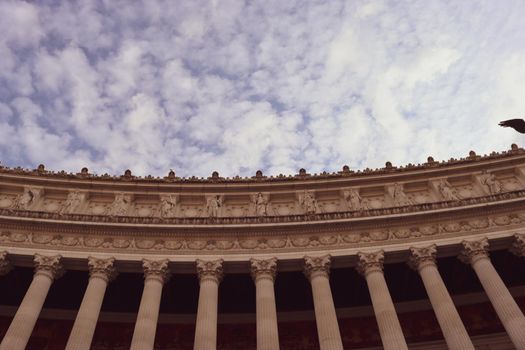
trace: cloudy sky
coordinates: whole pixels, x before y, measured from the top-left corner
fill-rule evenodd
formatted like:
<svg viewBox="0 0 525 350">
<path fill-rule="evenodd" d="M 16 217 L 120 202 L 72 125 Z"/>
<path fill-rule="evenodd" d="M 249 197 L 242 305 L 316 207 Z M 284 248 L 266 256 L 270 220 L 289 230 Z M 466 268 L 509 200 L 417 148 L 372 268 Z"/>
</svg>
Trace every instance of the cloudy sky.
<svg viewBox="0 0 525 350">
<path fill-rule="evenodd" d="M 181 176 L 209 176 L 214 169 L 224 176 L 253 175 L 258 168 L 266 174 L 294 174 L 302 166 L 310 172 L 339 171 L 344 163 L 355 169 L 382 167 L 387 159 L 395 165 L 424 162 L 429 154 L 440 160 L 464 156 L 472 149 L 479 154 L 508 149 L 513 142 L 525 146 L 525 136 L 497 126 L 498 120 L 525 116 L 525 0 L 448 1 L 441 0 L 269 1 L 192 0 L 170 1 L 43 1 L 29 2 L 0 0 L 0 159 L 3 165 L 31 167 L 44 163 L 48 169 L 75 171 L 86 165 L 92 172 L 120 174 L 128 167 L 136 174 L 166 175 L 171 167 Z"/>
</svg>

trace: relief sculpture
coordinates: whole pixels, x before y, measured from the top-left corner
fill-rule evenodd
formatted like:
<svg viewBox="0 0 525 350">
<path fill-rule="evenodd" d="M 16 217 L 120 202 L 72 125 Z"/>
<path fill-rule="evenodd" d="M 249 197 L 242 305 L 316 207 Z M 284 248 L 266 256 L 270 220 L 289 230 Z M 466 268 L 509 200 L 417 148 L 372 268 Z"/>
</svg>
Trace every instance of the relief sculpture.
<svg viewBox="0 0 525 350">
<path fill-rule="evenodd" d="M 160 198 L 160 216 L 163 218 L 169 218 L 177 216 L 178 195 L 170 194 L 166 195 L 161 195 Z"/>
<path fill-rule="evenodd" d="M 69 193 L 65 201 L 60 208 L 59 211 L 60 214 L 67 214 L 75 212 L 80 206 L 83 203 L 86 195 L 78 191 L 73 191 Z"/>
<path fill-rule="evenodd" d="M 492 173 L 488 173 L 485 169 L 480 176 L 479 174 L 479 180 L 486 193 L 493 194 L 497 194 L 502 192 L 502 186 L 500 181 L 498 181 Z"/>
<path fill-rule="evenodd" d="M 413 204 L 405 193 L 403 189 L 403 185 L 399 184 L 400 183 L 395 183 L 394 185 L 387 187 L 387 191 L 391 198 L 393 207 L 394 206 L 405 206 Z"/>
<path fill-rule="evenodd" d="M 127 215 L 132 202 L 132 198 L 131 194 L 123 193 L 116 193 L 115 198 L 112 204 L 108 209 L 107 213 L 108 215 L 119 216 L 123 216 Z"/>
<path fill-rule="evenodd" d="M 219 217 L 221 215 L 221 211 L 223 204 L 223 199 L 222 195 L 210 195 L 212 196 L 207 196 L 206 201 L 206 212 L 208 216 L 208 217 L 213 218 Z"/>
<path fill-rule="evenodd" d="M 265 216 L 270 215 L 271 207 L 271 205 L 268 199 L 269 195 L 259 192 L 258 193 L 251 195 L 251 211 L 252 215 L 259 216 Z"/>
<path fill-rule="evenodd" d="M 23 193 L 17 197 L 13 205 L 13 209 L 26 210 L 30 209 L 37 201 L 40 197 L 42 193 L 42 190 L 29 187 L 25 187 Z"/>
<path fill-rule="evenodd" d="M 349 209 L 352 210 L 362 211 L 363 210 L 369 209 L 368 203 L 361 196 L 358 189 L 356 188 L 350 188 L 352 189 L 344 190 L 343 192 L 343 196 L 346 202 Z"/>
<path fill-rule="evenodd" d="M 456 190 L 450 185 L 446 179 L 441 179 L 437 185 L 438 192 L 441 194 L 442 198 L 446 201 L 452 201 L 459 200 L 461 199 Z"/>
<path fill-rule="evenodd" d="M 299 199 L 299 203 L 302 208 L 303 212 L 306 214 L 314 214 L 319 212 L 319 206 L 316 199 L 315 200 L 315 195 L 313 191 L 303 191 L 305 192 L 298 194 Z"/>
</svg>

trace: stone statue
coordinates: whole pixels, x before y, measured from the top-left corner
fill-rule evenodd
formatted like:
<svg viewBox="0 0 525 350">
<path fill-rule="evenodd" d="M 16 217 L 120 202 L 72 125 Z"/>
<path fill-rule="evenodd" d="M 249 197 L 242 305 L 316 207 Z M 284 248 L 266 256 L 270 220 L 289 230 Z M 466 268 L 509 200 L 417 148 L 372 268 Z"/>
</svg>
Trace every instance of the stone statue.
<svg viewBox="0 0 525 350">
<path fill-rule="evenodd" d="M 438 184 L 437 186 L 438 190 L 443 198 L 444 200 L 448 201 L 459 200 L 461 199 L 455 190 L 448 184 L 447 180 L 443 179 L 441 179 Z"/>
<path fill-rule="evenodd" d="M 318 212 L 319 208 L 318 209 L 318 204 L 314 196 L 314 192 L 312 191 L 304 191 L 304 195 L 300 196 L 299 201 L 303 209 L 306 214 L 314 214 Z"/>
<path fill-rule="evenodd" d="M 220 214 L 220 210 L 222 206 L 222 196 L 218 195 L 212 195 L 207 198 L 206 206 L 206 210 L 209 217 L 218 217 Z"/>
<path fill-rule="evenodd" d="M 13 206 L 13 209 L 27 210 L 33 204 L 34 204 L 40 195 L 40 190 L 35 189 L 27 187 L 25 187 L 23 192 L 16 200 Z"/>
<path fill-rule="evenodd" d="M 497 194 L 502 192 L 502 186 L 500 181 L 498 181 L 492 173 L 486 173 L 488 172 L 484 169 L 482 173 L 479 177 L 480 182 L 487 192 L 491 194 Z"/>
<path fill-rule="evenodd" d="M 389 187 L 389 193 L 393 200 L 393 205 L 396 206 L 403 206 L 410 205 L 412 204 L 408 197 L 404 192 L 402 184 L 396 183 L 393 186 Z"/>
<path fill-rule="evenodd" d="M 117 193 L 113 202 L 110 208 L 108 208 L 108 213 L 109 215 L 120 216 L 125 216 L 127 213 L 131 204 L 132 200 L 131 196 L 130 194 L 122 193 Z"/>
<path fill-rule="evenodd" d="M 68 194 L 68 195 L 65 202 L 64 202 L 59 210 L 59 213 L 62 214 L 71 213 L 75 211 L 80 205 L 83 201 L 83 197 L 81 193 L 78 191 L 74 191 L 69 193 Z"/>
<path fill-rule="evenodd" d="M 161 195 L 160 212 L 161 217 L 166 218 L 174 217 L 176 214 L 176 210 L 178 198 L 178 196 L 173 194 L 168 194 L 170 195 Z"/>
<path fill-rule="evenodd" d="M 352 188 L 347 190 L 343 191 L 343 194 L 344 198 L 350 207 L 351 210 L 356 210 L 361 211 L 367 209 L 369 209 L 367 202 L 360 196 L 359 191 L 359 190 L 355 188 Z"/>
<path fill-rule="evenodd" d="M 255 215 L 258 216 L 265 216 L 269 215 L 269 203 L 267 197 L 263 193 L 259 192 L 256 194 L 251 196 L 251 199 L 254 210 L 253 210 Z"/>
</svg>

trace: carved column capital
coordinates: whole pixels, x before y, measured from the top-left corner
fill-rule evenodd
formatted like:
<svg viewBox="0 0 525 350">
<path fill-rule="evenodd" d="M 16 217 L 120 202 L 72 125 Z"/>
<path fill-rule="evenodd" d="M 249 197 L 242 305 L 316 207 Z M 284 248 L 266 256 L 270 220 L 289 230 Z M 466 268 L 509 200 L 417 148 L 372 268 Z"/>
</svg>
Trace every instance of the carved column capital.
<svg viewBox="0 0 525 350">
<path fill-rule="evenodd" d="M 222 281 L 223 275 L 223 269 L 222 265 L 223 263 L 223 259 L 214 260 L 212 261 L 208 261 L 197 259 L 196 262 L 197 273 L 200 281 L 201 282 L 206 279 L 212 279 L 218 282 Z"/>
<path fill-rule="evenodd" d="M 65 272 L 61 263 L 61 255 L 47 256 L 36 253 L 34 256 L 35 275 L 40 275 L 38 274 L 44 275 L 52 279 L 57 279 L 61 277 Z"/>
<path fill-rule="evenodd" d="M 322 256 L 318 257 L 304 256 L 304 273 L 307 278 L 311 280 L 313 276 L 320 275 L 324 275 L 328 277 L 330 272 L 331 262 L 331 256 L 329 254 Z"/>
<path fill-rule="evenodd" d="M 89 256 L 88 259 L 88 266 L 91 279 L 96 277 L 104 279 L 107 283 L 111 281 L 116 277 L 117 273 L 114 264 L 115 259 L 113 257 L 105 259 L 93 257 Z"/>
<path fill-rule="evenodd" d="M 142 262 L 144 272 L 144 276 L 146 280 L 151 279 L 156 279 L 163 284 L 167 282 L 171 276 L 170 271 L 168 265 L 170 260 L 166 259 L 160 260 L 155 260 L 143 259 Z"/>
<path fill-rule="evenodd" d="M 525 234 L 520 234 L 516 233 L 515 235 L 514 233 L 514 241 L 510 250 L 513 253 L 518 256 L 525 257 Z"/>
<path fill-rule="evenodd" d="M 359 261 L 357 267 L 357 271 L 364 276 L 365 276 L 373 272 L 383 272 L 384 253 L 381 249 L 381 251 L 369 253 L 365 253 L 359 252 L 358 255 Z"/>
<path fill-rule="evenodd" d="M 260 278 L 270 278 L 273 282 L 275 279 L 277 267 L 277 258 L 273 258 L 265 259 L 253 259 L 255 258 L 250 259 L 251 267 L 251 275 L 254 281 Z"/>
<path fill-rule="evenodd" d="M 408 263 L 409 266 L 415 270 L 419 270 L 427 266 L 431 265 L 436 266 L 436 254 L 437 252 L 435 244 L 426 247 L 411 247 L 410 252 L 411 254 Z"/>
<path fill-rule="evenodd" d="M 472 264 L 476 262 L 481 259 L 489 258 L 489 253 L 488 249 L 489 245 L 488 239 L 485 237 L 475 241 L 466 241 L 466 240 L 462 242 L 463 248 L 458 258 L 463 262 L 467 264 Z"/>
<path fill-rule="evenodd" d="M 10 262 L 7 257 L 7 252 L 5 251 L 1 251 L 0 254 L 0 276 L 5 275 L 12 270 L 12 266 Z"/>
</svg>

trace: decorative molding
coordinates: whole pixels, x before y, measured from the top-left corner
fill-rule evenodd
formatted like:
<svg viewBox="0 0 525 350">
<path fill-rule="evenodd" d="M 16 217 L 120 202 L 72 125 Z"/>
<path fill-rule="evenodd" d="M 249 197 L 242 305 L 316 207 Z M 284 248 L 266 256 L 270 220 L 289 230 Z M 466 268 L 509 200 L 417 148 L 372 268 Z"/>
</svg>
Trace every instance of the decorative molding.
<svg viewBox="0 0 525 350">
<path fill-rule="evenodd" d="M 34 255 L 35 275 L 43 274 L 52 279 L 57 279 L 61 277 L 65 272 L 65 271 L 61 262 L 61 255 L 47 256 L 37 253 Z"/>
<path fill-rule="evenodd" d="M 144 276 L 146 280 L 150 279 L 154 279 L 158 280 L 163 284 L 167 282 L 171 276 L 171 273 L 168 265 L 170 260 L 166 259 L 160 260 L 155 260 L 143 259 L 142 264 L 144 272 Z"/>
<path fill-rule="evenodd" d="M 489 259 L 489 250 L 488 252 L 489 243 L 487 238 L 484 237 L 477 240 L 471 241 L 462 241 L 463 249 L 459 257 L 461 261 L 467 264 L 474 264 L 481 259 Z"/>
<path fill-rule="evenodd" d="M 436 245 L 432 243 L 432 245 L 425 247 L 410 247 L 410 255 L 408 265 L 412 268 L 416 270 L 420 270 L 425 267 L 430 265 L 432 266 L 436 266 L 436 256 L 437 252 Z"/>
<path fill-rule="evenodd" d="M 223 277 L 223 259 L 213 260 L 212 261 L 206 260 L 196 259 L 196 268 L 200 283 L 201 282 L 206 279 L 210 279 L 214 280 L 219 283 Z"/>
<path fill-rule="evenodd" d="M 357 253 L 359 261 L 356 268 L 359 273 L 366 277 L 369 273 L 378 272 L 383 273 L 384 256 L 384 252 L 381 250 L 377 252 L 365 253 L 361 252 Z"/>
<path fill-rule="evenodd" d="M 317 257 L 307 256 L 304 257 L 304 273 L 310 281 L 313 277 L 320 276 L 324 276 L 328 277 L 330 273 L 331 261 L 331 255 L 327 254 L 322 256 Z"/>
<path fill-rule="evenodd" d="M 277 269 L 277 258 L 273 258 L 265 259 L 256 259 L 254 258 L 250 259 L 251 269 L 251 275 L 254 281 L 260 278 L 269 278 L 273 281 L 275 280 Z"/>
<path fill-rule="evenodd" d="M 8 255 L 6 251 L 0 251 L 0 276 L 1 276 L 5 275 L 11 271 L 12 267 L 12 265 L 9 260 L 7 256 Z"/>
<path fill-rule="evenodd" d="M 106 259 L 89 256 L 88 259 L 88 266 L 91 279 L 95 277 L 101 278 L 108 282 L 112 281 L 117 275 L 117 272 L 114 265 L 115 258 L 111 257 Z"/>
</svg>

